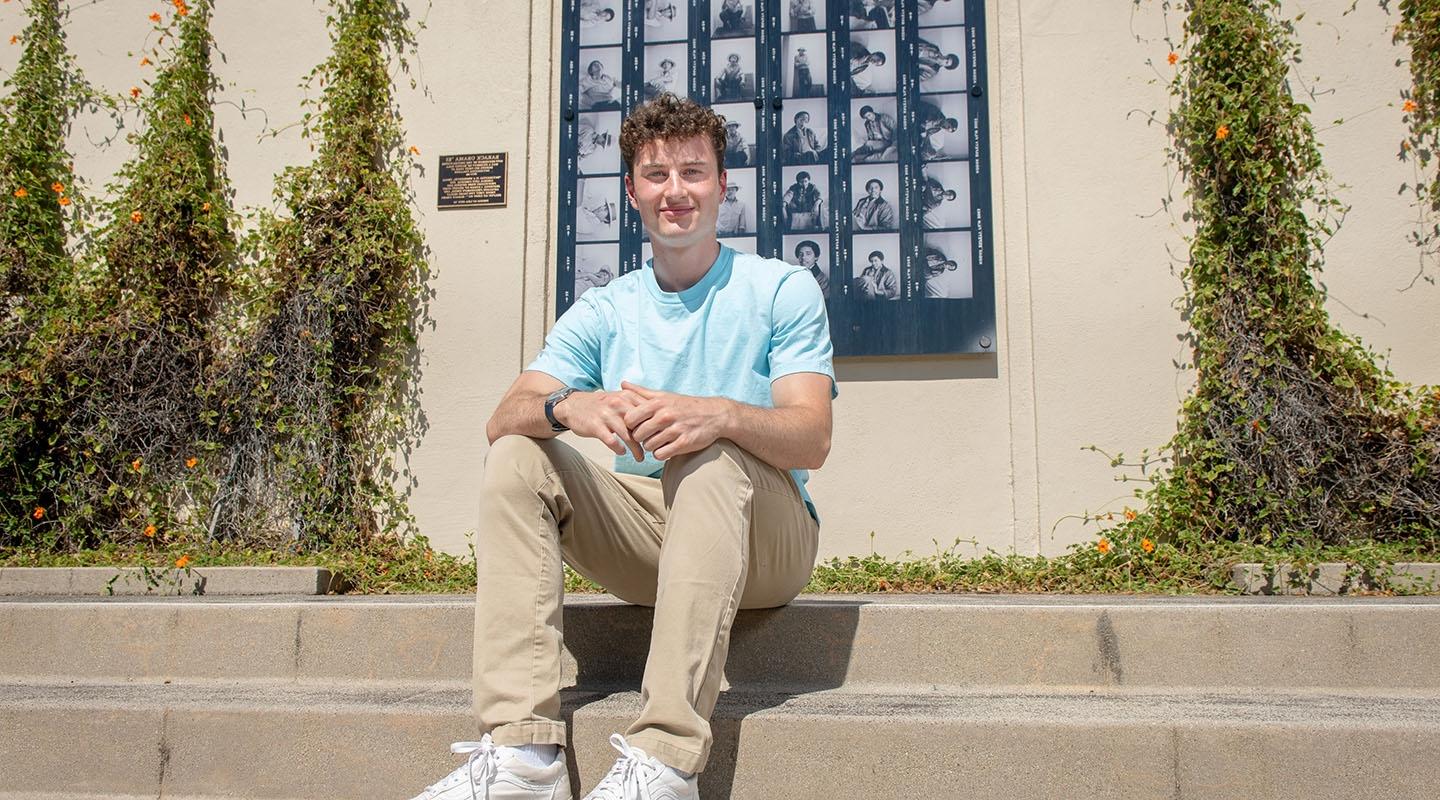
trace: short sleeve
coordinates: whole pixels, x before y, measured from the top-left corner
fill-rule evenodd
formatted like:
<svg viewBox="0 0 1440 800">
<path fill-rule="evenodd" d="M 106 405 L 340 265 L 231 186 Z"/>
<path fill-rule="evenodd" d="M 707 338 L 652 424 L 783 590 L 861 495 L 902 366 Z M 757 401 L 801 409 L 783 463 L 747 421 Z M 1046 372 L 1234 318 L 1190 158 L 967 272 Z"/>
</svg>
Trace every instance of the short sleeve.
<svg viewBox="0 0 1440 800">
<path fill-rule="evenodd" d="M 795 270 L 785 277 L 776 292 L 772 312 L 772 329 L 770 355 L 770 382 L 786 375 L 804 372 L 823 374 L 831 379 L 832 398 L 838 394 L 833 368 L 833 351 L 823 294 L 818 284 L 808 271 Z"/>
<path fill-rule="evenodd" d="M 601 384 L 601 346 L 604 324 L 602 312 L 584 295 L 560 317 L 546 338 L 543 348 L 526 369 L 549 374 L 566 385 L 583 390 L 597 390 Z"/>
</svg>

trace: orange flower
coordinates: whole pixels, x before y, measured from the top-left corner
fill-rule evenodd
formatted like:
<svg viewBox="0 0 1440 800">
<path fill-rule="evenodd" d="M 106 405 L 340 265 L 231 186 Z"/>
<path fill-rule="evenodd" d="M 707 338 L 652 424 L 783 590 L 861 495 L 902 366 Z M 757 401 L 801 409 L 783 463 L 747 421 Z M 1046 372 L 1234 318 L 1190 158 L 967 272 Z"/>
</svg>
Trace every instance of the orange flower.
<svg viewBox="0 0 1440 800">
<path fill-rule="evenodd" d="M 162 19 L 161 15 L 157 11 L 149 15 L 149 20 L 155 23 L 159 23 Z"/>
<path fill-rule="evenodd" d="M 175 561 L 175 567 L 181 569 L 186 568 L 191 562 L 191 557 L 187 555 L 183 555 Z"/>
<path fill-rule="evenodd" d="M 198 459 L 195 457 L 190 457 L 185 460 L 185 467 L 193 469 L 198 463 Z"/>
<path fill-rule="evenodd" d="M 1137 512 L 1127 507 L 1124 511 L 1124 517 L 1126 521 L 1134 521 L 1137 516 Z"/>
<path fill-rule="evenodd" d="M 1251 423 L 1251 428 L 1256 432 L 1261 432 L 1261 423 L 1259 419 L 1254 419 Z"/>
<path fill-rule="evenodd" d="M 1147 553 L 1153 552 L 1155 548 L 1154 542 L 1147 538 L 1142 538 L 1140 545 L 1142 550 Z"/>
<path fill-rule="evenodd" d="M 183 119 L 184 123 L 188 126 L 193 126 L 193 122 L 191 116 L 187 114 L 183 114 Z"/>
<path fill-rule="evenodd" d="M 413 155 L 419 155 L 422 153 L 418 147 L 412 145 L 408 148 L 408 152 Z"/>
<path fill-rule="evenodd" d="M 141 88 L 134 86 L 132 86 L 129 91 L 132 99 L 138 99 L 141 93 Z"/>
<path fill-rule="evenodd" d="M 45 517 L 46 510 L 43 506 L 36 506 L 31 515 L 36 521 L 41 520 Z"/>
<path fill-rule="evenodd" d="M 1168 55 L 1167 60 L 1168 64 L 1173 66 L 1178 62 L 1179 58 L 1178 54 L 1172 51 Z"/>
<path fill-rule="evenodd" d="M 204 212 L 209 212 L 212 207 L 211 203 L 207 201 L 202 204 L 201 210 Z"/>
<path fill-rule="evenodd" d="M 1101 538 L 1097 543 L 1096 547 L 1100 553 L 1105 554 L 1109 552 L 1111 548 L 1110 542 L 1106 538 Z"/>
<path fill-rule="evenodd" d="M 25 188 L 21 187 L 16 189 L 13 194 L 17 198 L 23 198 L 28 196 L 28 192 Z"/>
<path fill-rule="evenodd" d="M 148 57 L 142 57 L 139 63 L 140 66 L 150 66 L 154 63 Z"/>
<path fill-rule="evenodd" d="M 58 199 L 59 205 L 64 206 L 68 206 L 71 204 L 71 200 L 68 196 L 61 195 Z"/>
<path fill-rule="evenodd" d="M 183 16 L 188 15 L 188 7 L 185 0 L 171 0 L 179 15 Z"/>
<path fill-rule="evenodd" d="M 1403 111 L 1407 113 L 1412 113 L 1418 110 L 1419 108 L 1418 104 L 1413 99 L 1406 99 L 1403 105 Z"/>
<path fill-rule="evenodd" d="M 20 41 L 18 35 L 12 35 L 9 40 L 9 43 L 12 45 L 16 44 Z"/>
<path fill-rule="evenodd" d="M 63 194 L 64 190 L 64 185 L 59 182 L 54 182 L 51 186 L 52 191 L 58 194 Z"/>
<path fill-rule="evenodd" d="M 137 210 L 131 212 L 130 218 L 133 223 L 138 223 L 142 221 L 143 215 Z"/>
<path fill-rule="evenodd" d="M 1224 140 L 1229 136 L 1230 130 L 1227 125 L 1222 124 L 1217 127 L 1215 137 L 1218 140 Z"/>
<path fill-rule="evenodd" d="M 137 457 L 131 464 L 132 470 L 136 471 L 140 471 L 142 467 L 142 459 Z"/>
<path fill-rule="evenodd" d="M 145 528 L 143 532 L 144 536 L 148 538 L 153 538 L 157 532 L 157 527 L 153 524 L 148 524 Z"/>
</svg>

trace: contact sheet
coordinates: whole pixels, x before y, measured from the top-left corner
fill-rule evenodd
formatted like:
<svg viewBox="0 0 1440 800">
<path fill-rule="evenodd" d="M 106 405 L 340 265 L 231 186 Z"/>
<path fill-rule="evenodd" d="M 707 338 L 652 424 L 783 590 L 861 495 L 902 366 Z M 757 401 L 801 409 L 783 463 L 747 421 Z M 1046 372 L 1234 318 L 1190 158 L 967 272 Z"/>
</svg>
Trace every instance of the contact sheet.
<svg viewBox="0 0 1440 800">
<path fill-rule="evenodd" d="M 994 270 L 991 262 L 988 124 L 982 0 L 565 0 L 560 108 L 562 117 L 556 303 L 560 315 L 584 292 L 640 267 L 652 255 L 638 215 L 625 203 L 619 143 L 621 121 L 636 105 L 665 91 L 709 104 L 725 119 L 727 188 L 716 230 L 726 245 L 807 267 L 825 294 L 837 356 L 995 352 Z"/>
</svg>

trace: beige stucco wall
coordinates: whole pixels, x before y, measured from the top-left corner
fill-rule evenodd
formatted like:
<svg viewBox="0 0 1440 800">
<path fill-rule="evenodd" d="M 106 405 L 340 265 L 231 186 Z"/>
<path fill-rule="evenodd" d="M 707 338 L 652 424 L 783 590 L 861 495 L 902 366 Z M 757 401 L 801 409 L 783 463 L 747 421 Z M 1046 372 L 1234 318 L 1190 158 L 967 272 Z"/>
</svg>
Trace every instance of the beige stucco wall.
<svg viewBox="0 0 1440 800">
<path fill-rule="evenodd" d="M 1124 506 L 1128 490 L 1089 444 L 1130 453 L 1165 442 L 1190 378 L 1171 364 L 1181 358 L 1178 259 L 1183 258 L 1181 182 L 1164 160 L 1164 128 L 1145 122 L 1145 112 L 1167 109 L 1164 31 L 1179 32 L 1179 16 L 1165 18 L 1158 1 L 1007 0 L 988 3 L 998 331 L 996 356 L 840 360 L 834 449 L 810 485 L 825 518 L 822 554 L 923 551 L 966 537 L 982 548 L 1054 553 L 1090 534 L 1070 515 Z M 412 71 L 418 90 L 400 76 L 400 109 L 425 169 L 412 180 L 435 269 L 432 327 L 423 332 L 423 402 L 430 429 L 410 460 L 416 481 L 412 504 L 423 533 L 445 548 L 463 552 L 476 519 L 474 491 L 485 456 L 484 421 L 507 385 L 538 348 L 554 312 L 550 291 L 555 196 L 557 4 L 438 0 L 428 9 Z M 1412 170 L 1394 157 L 1403 129 L 1395 99 L 1407 80 L 1387 30 L 1394 20 L 1370 2 L 1345 15 L 1350 0 L 1306 2 L 1304 80 L 1324 91 L 1311 101 L 1328 161 L 1354 210 L 1328 249 L 1333 318 L 1392 355 L 1394 370 L 1405 379 L 1440 383 L 1440 289 L 1425 283 L 1402 293 L 1417 265 L 1405 235 L 1414 213 L 1396 189 Z M 224 57 L 215 66 L 226 87 L 218 111 L 239 207 L 269 207 L 274 174 L 311 156 L 294 125 L 301 112 L 299 81 L 328 51 L 323 7 L 291 0 L 219 0 L 214 33 Z M 154 2 L 112 0 L 75 5 L 68 41 L 93 82 L 118 94 L 146 76 L 138 61 Z M 511 202 L 505 209 L 438 212 L 434 208 L 436 155 L 496 150 L 511 154 Z M 71 136 L 79 172 L 98 188 L 130 153 L 126 143 L 96 146 L 110 122 L 87 116 Z M 0 38 L 19 31 L 23 23 L 15 4 L 0 9 Z M 9 48 L 0 64 L 9 70 L 20 48 Z M 1160 209 L 1167 192 L 1177 200 L 1169 212 Z"/>
</svg>

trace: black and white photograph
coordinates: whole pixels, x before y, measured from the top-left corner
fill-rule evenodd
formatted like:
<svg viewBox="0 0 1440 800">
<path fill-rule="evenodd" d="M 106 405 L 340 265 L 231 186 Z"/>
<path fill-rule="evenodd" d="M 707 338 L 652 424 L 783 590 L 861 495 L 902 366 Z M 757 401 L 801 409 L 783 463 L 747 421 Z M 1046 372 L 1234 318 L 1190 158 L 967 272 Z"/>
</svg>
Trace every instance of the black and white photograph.
<svg viewBox="0 0 1440 800">
<path fill-rule="evenodd" d="M 798 98 L 823 97 L 827 92 L 826 80 L 828 59 L 827 50 L 827 36 L 823 33 L 784 36 L 782 50 L 782 90 L 785 97 Z"/>
<path fill-rule="evenodd" d="M 852 237 L 852 286 L 853 296 L 862 300 L 898 300 L 900 296 L 900 243 L 898 234 L 865 234 Z"/>
<path fill-rule="evenodd" d="M 727 169 L 757 166 L 756 115 L 753 105 L 746 104 L 724 106 L 713 106 L 714 111 L 725 119 L 726 143 L 722 165 Z"/>
<path fill-rule="evenodd" d="M 621 61 L 621 48 L 604 48 L 600 49 L 584 49 L 580 50 L 579 111 L 619 110 L 620 106 Z"/>
<path fill-rule="evenodd" d="M 719 38 L 754 36 L 756 30 L 756 3 L 752 0 L 712 0 L 711 4 L 713 19 L 712 37 Z"/>
<path fill-rule="evenodd" d="M 682 97 L 688 96 L 687 78 L 688 46 L 684 43 L 648 45 L 644 49 L 643 74 L 643 96 L 645 100 L 650 100 L 666 92 Z"/>
<path fill-rule="evenodd" d="M 576 232 L 578 241 L 605 241 L 618 240 L 620 231 L 619 206 L 621 195 L 622 179 L 615 177 L 605 178 L 580 178 L 577 184 Z"/>
<path fill-rule="evenodd" d="M 689 40 L 689 31 L 688 0 L 644 0 L 643 17 L 643 37 L 646 42 L 685 41 Z"/>
<path fill-rule="evenodd" d="M 829 133 L 828 99 L 814 99 L 786 101 L 781 112 L 781 158 L 783 164 L 814 164 L 827 162 L 830 156 L 828 137 Z"/>
<path fill-rule="evenodd" d="M 619 44 L 622 38 L 623 12 L 624 0 L 580 0 L 580 42 L 581 46 Z"/>
<path fill-rule="evenodd" d="M 851 142 L 851 160 L 855 163 L 892 162 L 898 160 L 896 113 L 897 107 L 895 97 L 852 99 L 850 120 Z"/>
<path fill-rule="evenodd" d="M 966 162 L 952 161 L 928 163 L 922 166 L 922 224 L 925 229 L 936 229 L 970 227 L 971 223 L 969 168 Z"/>
<path fill-rule="evenodd" d="M 753 38 L 726 40 L 714 40 L 711 45 L 712 55 L 711 65 L 712 77 L 712 103 L 751 101 L 755 99 L 757 86 L 755 44 Z"/>
<path fill-rule="evenodd" d="M 594 113 L 583 113 L 578 116 L 576 145 L 577 149 L 577 165 L 581 175 L 616 174 L 621 173 L 621 161 L 618 143 L 622 115 L 619 111 Z"/>
<path fill-rule="evenodd" d="M 921 92 L 939 92 L 966 91 L 968 87 L 968 73 L 964 67 L 965 41 L 965 27 L 947 27 L 925 30 L 916 43 L 916 62 Z"/>
<path fill-rule="evenodd" d="M 971 233 L 967 231 L 928 233 L 923 236 L 921 266 L 923 271 L 924 297 L 940 299 L 967 299 L 973 296 Z"/>
<path fill-rule="evenodd" d="M 587 290 L 606 285 L 619 274 L 619 243 L 576 245 L 575 298 L 577 299 Z"/>
<path fill-rule="evenodd" d="M 852 230 L 857 233 L 864 231 L 898 231 L 900 214 L 899 202 L 901 194 L 898 177 L 898 164 L 880 165 L 855 165 L 851 171 L 851 220 Z"/>
<path fill-rule="evenodd" d="M 848 0 L 849 4 L 848 13 L 851 30 L 890 30 L 895 28 L 896 16 L 896 0 Z"/>
<path fill-rule="evenodd" d="M 727 171 L 727 178 L 725 194 L 719 205 L 717 224 L 717 235 L 722 237 L 729 236 L 754 236 L 758 233 L 756 204 L 757 190 L 757 171 L 753 169 L 733 169 Z"/>
<path fill-rule="evenodd" d="M 728 238 L 724 240 L 723 244 L 735 250 L 745 253 L 755 254 L 758 249 L 758 239 L 754 236 L 748 236 L 750 237 Z"/>
<path fill-rule="evenodd" d="M 856 31 L 850 34 L 850 72 L 852 96 L 893 94 L 896 90 L 896 33 L 892 30 Z"/>
<path fill-rule="evenodd" d="M 826 0 L 785 0 L 783 14 L 781 20 L 781 29 L 783 33 L 801 33 L 825 30 L 827 17 Z"/>
<path fill-rule="evenodd" d="M 820 286 L 822 293 L 827 299 L 830 295 L 830 262 L 827 251 L 828 238 L 821 236 L 790 235 L 783 237 L 781 257 L 787 262 L 807 269 Z"/>
<path fill-rule="evenodd" d="M 920 156 L 925 160 L 967 159 L 970 153 L 968 93 L 955 93 L 939 95 L 922 94 L 916 106 L 920 130 Z"/>
<path fill-rule="evenodd" d="M 965 23 L 965 0 L 916 0 L 918 15 L 918 24 L 922 27 L 948 25 L 960 25 Z"/>
<path fill-rule="evenodd" d="M 829 190 L 829 175 L 827 166 L 783 167 L 782 180 L 781 216 L 783 229 L 788 232 L 820 232 L 828 229 L 830 211 L 828 202 Z"/>
</svg>

